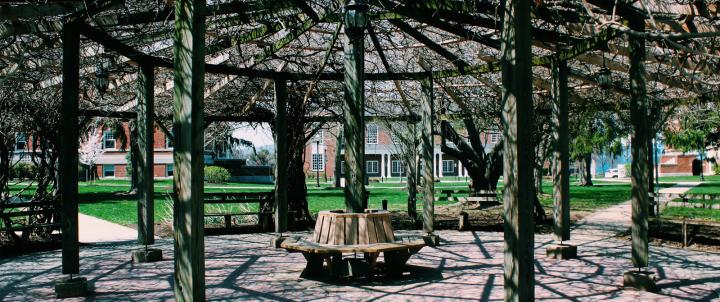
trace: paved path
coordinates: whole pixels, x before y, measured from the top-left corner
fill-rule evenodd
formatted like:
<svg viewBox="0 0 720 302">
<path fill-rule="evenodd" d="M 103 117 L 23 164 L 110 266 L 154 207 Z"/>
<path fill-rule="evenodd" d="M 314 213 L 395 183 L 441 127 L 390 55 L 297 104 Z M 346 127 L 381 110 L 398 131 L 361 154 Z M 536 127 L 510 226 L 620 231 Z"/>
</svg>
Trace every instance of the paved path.
<svg viewBox="0 0 720 302">
<path fill-rule="evenodd" d="M 79 214 L 78 222 L 79 228 L 79 241 L 82 243 L 99 243 L 125 241 L 133 241 L 137 239 L 137 230 L 133 229 L 88 215 Z"/>
<path fill-rule="evenodd" d="M 703 182 L 678 182 L 675 186 L 666 188 L 659 189 L 659 193 L 672 194 L 683 194 L 685 193 L 694 187 L 699 185 Z"/>
</svg>

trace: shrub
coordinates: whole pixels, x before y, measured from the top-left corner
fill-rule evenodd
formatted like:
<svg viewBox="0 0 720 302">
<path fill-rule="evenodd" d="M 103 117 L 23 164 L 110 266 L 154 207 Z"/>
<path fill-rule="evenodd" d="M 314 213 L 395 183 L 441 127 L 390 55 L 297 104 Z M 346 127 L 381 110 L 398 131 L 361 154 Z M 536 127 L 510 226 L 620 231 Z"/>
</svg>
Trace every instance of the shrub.
<svg viewBox="0 0 720 302">
<path fill-rule="evenodd" d="M 229 171 L 225 168 L 216 166 L 209 166 L 204 168 L 205 178 L 209 183 L 223 183 L 229 181 L 231 176 Z"/>
<path fill-rule="evenodd" d="M 35 165 L 28 163 L 21 162 L 12 167 L 12 172 L 11 170 L 12 177 L 17 178 L 21 180 L 28 179 L 34 179 L 36 175 L 37 169 Z"/>
<path fill-rule="evenodd" d="M 714 166 L 713 167 L 713 171 L 715 175 L 720 175 L 720 162 L 716 162 Z"/>
</svg>

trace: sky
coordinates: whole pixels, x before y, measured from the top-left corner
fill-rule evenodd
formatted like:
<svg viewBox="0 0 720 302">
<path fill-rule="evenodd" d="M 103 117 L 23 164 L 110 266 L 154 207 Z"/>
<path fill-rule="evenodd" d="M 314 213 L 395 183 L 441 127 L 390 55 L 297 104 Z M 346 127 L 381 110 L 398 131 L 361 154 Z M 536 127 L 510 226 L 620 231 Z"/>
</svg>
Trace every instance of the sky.
<svg viewBox="0 0 720 302">
<path fill-rule="evenodd" d="M 238 129 L 235 130 L 232 135 L 233 137 L 246 140 L 252 142 L 256 147 L 260 147 L 268 145 L 274 145 L 274 141 L 272 137 L 272 133 L 269 125 L 263 123 L 254 128 L 246 124 L 241 124 Z"/>
</svg>

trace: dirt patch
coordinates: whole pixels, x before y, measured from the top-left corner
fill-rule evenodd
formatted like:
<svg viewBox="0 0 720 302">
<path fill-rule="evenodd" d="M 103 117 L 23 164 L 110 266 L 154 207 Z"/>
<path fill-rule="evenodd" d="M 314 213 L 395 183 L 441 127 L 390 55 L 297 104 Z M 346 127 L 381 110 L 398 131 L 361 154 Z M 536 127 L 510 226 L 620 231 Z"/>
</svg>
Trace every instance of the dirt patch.
<svg viewBox="0 0 720 302">
<path fill-rule="evenodd" d="M 35 252 L 55 250 L 61 248 L 61 238 L 60 234 L 54 234 L 47 236 L 37 236 L 31 235 L 26 242 L 17 242 L 5 233 L 0 234 L 0 258 L 8 257 Z"/>
<path fill-rule="evenodd" d="M 705 252 L 709 252 L 720 253 L 720 228 L 712 226 L 688 226 L 688 244 L 687 249 Z M 656 223 L 652 221 L 649 225 L 650 244 L 678 248 L 683 248 L 682 237 L 682 225 L 678 223 L 668 222 Z M 630 229 L 617 236 L 628 241 L 631 240 Z"/>
</svg>

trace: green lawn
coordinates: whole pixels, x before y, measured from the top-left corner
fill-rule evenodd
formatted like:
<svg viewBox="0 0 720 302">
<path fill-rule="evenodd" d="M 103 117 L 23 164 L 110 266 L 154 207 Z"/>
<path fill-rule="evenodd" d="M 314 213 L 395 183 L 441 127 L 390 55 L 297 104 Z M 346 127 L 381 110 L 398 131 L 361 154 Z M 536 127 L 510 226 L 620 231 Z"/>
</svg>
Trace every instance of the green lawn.
<svg viewBox="0 0 720 302">
<path fill-rule="evenodd" d="M 658 180 L 665 182 L 696 182 L 700 181 L 700 176 L 661 176 Z M 720 182 L 720 175 L 704 175 L 705 181 L 716 182 Z"/>
<path fill-rule="evenodd" d="M 720 181 L 713 181 L 709 182 L 705 182 L 695 187 L 691 188 L 688 192 L 690 194 L 720 194 Z"/>
<path fill-rule="evenodd" d="M 136 225 L 137 206 L 135 197 L 125 194 L 129 189 L 129 184 L 127 180 L 101 180 L 94 183 L 82 183 L 79 187 L 79 209 L 82 213 L 125 225 Z M 575 210 L 590 211 L 614 205 L 628 199 L 630 195 L 630 184 L 618 183 L 607 183 L 589 187 L 571 186 L 571 208 Z M 381 201 L 387 198 L 389 210 L 405 211 L 406 207 L 407 191 L 403 189 L 406 184 L 394 183 L 371 183 L 368 189 L 370 193 L 369 208 L 381 208 Z M 329 184 L 322 184 L 321 189 L 308 185 L 308 201 L 311 212 L 317 212 L 323 210 L 344 208 L 343 189 L 339 188 L 331 188 Z M 172 201 L 170 197 L 172 186 L 170 180 L 160 180 L 155 182 L 155 221 L 172 221 Z M 269 185 L 243 184 L 231 183 L 218 186 L 214 184 L 206 184 L 205 192 L 248 192 L 267 191 L 273 188 Z M 543 204 L 548 206 L 552 204 L 552 197 L 546 193 L 552 193 L 551 182 L 545 180 L 543 189 L 546 194 L 541 200 Z M 468 183 L 460 182 L 441 182 L 435 184 L 438 191 L 448 187 L 457 187 L 466 188 Z M 206 211 L 217 211 L 219 206 L 226 210 L 231 207 L 239 207 L 235 205 L 206 205 Z M 251 204 L 251 208 L 240 209 L 234 208 L 234 211 L 254 211 L 256 206 Z M 418 196 L 418 210 L 422 209 L 422 196 Z M 21 186 L 13 185 L 10 191 L 17 192 Z M 437 201 L 436 205 L 448 204 L 448 201 Z M 27 193 L 32 194 L 35 190 L 28 190 Z"/>
<path fill-rule="evenodd" d="M 661 216 L 662 218 L 679 219 L 685 218 L 692 219 L 709 220 L 713 221 L 720 222 L 720 210 L 715 209 L 701 208 L 679 207 L 668 207 L 662 211 Z"/>
</svg>

